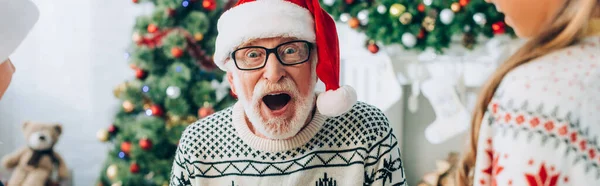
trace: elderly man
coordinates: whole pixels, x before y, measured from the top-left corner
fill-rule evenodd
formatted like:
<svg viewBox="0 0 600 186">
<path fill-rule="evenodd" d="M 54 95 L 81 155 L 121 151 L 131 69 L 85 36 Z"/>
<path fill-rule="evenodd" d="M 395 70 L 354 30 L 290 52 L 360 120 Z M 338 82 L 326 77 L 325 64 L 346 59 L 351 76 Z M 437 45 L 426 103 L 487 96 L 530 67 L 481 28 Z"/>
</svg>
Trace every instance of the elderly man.
<svg viewBox="0 0 600 186">
<path fill-rule="evenodd" d="M 319 186 L 406 185 L 398 143 L 385 115 L 378 109 L 364 103 L 356 103 L 356 96 L 353 89 L 347 86 L 339 87 L 339 45 L 334 21 L 320 6 L 318 0 L 241 0 L 238 4 L 223 14 L 218 23 L 219 34 L 216 41 L 215 62 L 219 68 L 227 71 L 227 79 L 240 100 L 232 107 L 221 111 L 190 125 L 182 135 L 172 170 L 171 185 L 222 185 L 245 186 L 267 185 L 302 186 L 315 185 Z M 327 91 L 318 95 L 313 91 L 318 78 L 325 83 Z"/>
<path fill-rule="evenodd" d="M 0 76 L 0 99 L 1 99 L 9 84 L 15 71 L 15 67 L 14 66 L 8 57 L 20 44 L 28 34 L 31 29 L 37 21 L 39 14 L 36 6 L 30 0 L 0 0 Z"/>
</svg>

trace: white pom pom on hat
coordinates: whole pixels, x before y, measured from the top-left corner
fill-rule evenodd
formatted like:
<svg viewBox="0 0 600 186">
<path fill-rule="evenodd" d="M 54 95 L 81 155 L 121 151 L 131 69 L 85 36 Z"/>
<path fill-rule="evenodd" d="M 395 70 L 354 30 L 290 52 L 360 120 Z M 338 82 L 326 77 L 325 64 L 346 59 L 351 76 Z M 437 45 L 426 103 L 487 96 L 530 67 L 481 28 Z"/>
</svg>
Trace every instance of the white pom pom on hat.
<svg viewBox="0 0 600 186">
<path fill-rule="evenodd" d="M 226 71 L 225 63 L 227 58 L 236 47 L 251 39 L 279 37 L 293 37 L 316 43 L 318 59 L 316 70 L 317 76 L 326 85 L 326 91 L 318 95 L 317 102 L 317 108 L 321 114 L 333 117 L 341 115 L 349 111 L 357 101 L 356 93 L 352 87 L 339 85 L 340 80 L 339 76 L 340 66 L 339 44 L 335 22 L 331 16 L 320 7 L 319 0 L 240 0 L 235 6 L 225 12 L 218 20 L 218 34 L 215 45 L 214 61 L 219 68 Z"/>
</svg>

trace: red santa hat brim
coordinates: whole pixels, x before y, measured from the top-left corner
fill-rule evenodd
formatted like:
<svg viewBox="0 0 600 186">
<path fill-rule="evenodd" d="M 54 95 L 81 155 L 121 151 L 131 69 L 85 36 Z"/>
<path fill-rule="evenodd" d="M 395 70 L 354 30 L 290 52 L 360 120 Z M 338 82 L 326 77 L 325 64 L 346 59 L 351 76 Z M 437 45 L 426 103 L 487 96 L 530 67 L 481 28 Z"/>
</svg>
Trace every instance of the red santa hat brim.
<svg viewBox="0 0 600 186">
<path fill-rule="evenodd" d="M 246 3 L 242 6 L 236 6 L 230 9 L 223 14 L 218 21 L 218 35 L 216 40 L 215 49 L 214 60 L 217 66 L 222 70 L 227 71 L 226 67 L 224 63 L 234 49 L 245 42 L 255 39 L 263 38 L 284 37 L 291 37 L 311 42 L 315 42 L 314 21 L 310 12 L 306 9 L 288 1 L 278 0 L 260 0 Z"/>
</svg>

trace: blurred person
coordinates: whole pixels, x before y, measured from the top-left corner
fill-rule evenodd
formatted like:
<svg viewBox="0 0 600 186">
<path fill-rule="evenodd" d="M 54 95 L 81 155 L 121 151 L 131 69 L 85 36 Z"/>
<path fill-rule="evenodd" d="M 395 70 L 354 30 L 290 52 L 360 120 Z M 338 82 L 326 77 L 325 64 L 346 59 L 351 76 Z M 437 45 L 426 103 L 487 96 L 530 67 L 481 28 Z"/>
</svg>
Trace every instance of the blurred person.
<svg viewBox="0 0 600 186">
<path fill-rule="evenodd" d="M 215 63 L 223 70 L 227 71 L 227 78 L 239 100 L 234 106 L 207 117 L 189 126 L 182 135 L 174 162 L 170 181 L 171 185 L 284 185 L 288 186 L 327 185 L 361 186 L 366 185 L 406 185 L 399 146 L 386 117 L 380 110 L 370 105 L 356 101 L 356 95 L 351 87 L 339 85 L 339 44 L 334 21 L 320 6 L 318 0 L 240 0 L 237 5 L 224 13 L 218 21 L 218 35 L 216 40 Z M 318 78 L 325 83 L 327 91 L 319 94 L 314 91 Z"/>
<path fill-rule="evenodd" d="M 0 100 L 11 82 L 12 76 L 16 69 L 9 58 L 9 54 L 13 53 L 25 38 L 38 20 L 39 14 L 37 7 L 29 0 L 0 0 Z"/>
<path fill-rule="evenodd" d="M 491 0 L 498 10 L 506 15 L 505 22 L 514 28 L 519 37 L 526 38 L 527 42 L 503 64 L 497 70 L 483 86 L 476 105 L 468 146 L 458 170 L 457 185 L 513 185 L 518 186 L 549 185 L 562 185 L 585 186 L 600 185 L 600 145 L 599 141 L 600 132 L 600 1 L 596 0 Z"/>
</svg>

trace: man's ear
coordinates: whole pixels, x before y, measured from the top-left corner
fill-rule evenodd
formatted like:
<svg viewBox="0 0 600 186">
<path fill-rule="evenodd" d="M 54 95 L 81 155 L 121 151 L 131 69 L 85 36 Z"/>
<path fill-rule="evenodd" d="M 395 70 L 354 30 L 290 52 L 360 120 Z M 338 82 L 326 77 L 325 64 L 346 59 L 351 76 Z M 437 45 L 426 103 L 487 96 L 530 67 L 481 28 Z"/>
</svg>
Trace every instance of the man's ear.
<svg viewBox="0 0 600 186">
<path fill-rule="evenodd" d="M 237 93 L 234 85 L 232 72 L 228 71 L 226 75 L 227 77 L 227 81 L 229 82 L 231 89 L 233 93 L 233 94 L 237 95 Z"/>
<path fill-rule="evenodd" d="M 54 124 L 54 128 L 53 126 L 54 129 L 57 133 L 58 134 L 60 135 L 62 132 L 62 125 L 59 123 Z"/>
</svg>

